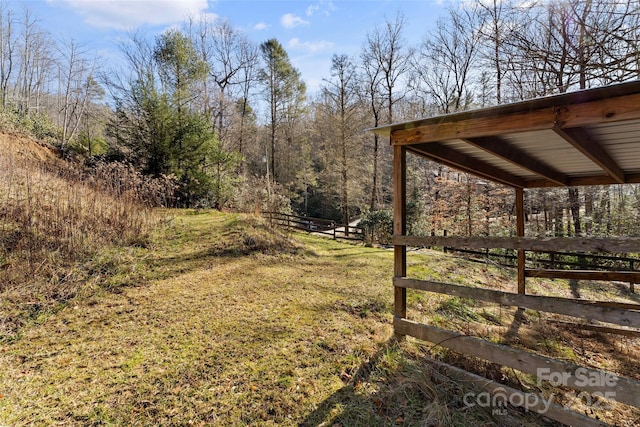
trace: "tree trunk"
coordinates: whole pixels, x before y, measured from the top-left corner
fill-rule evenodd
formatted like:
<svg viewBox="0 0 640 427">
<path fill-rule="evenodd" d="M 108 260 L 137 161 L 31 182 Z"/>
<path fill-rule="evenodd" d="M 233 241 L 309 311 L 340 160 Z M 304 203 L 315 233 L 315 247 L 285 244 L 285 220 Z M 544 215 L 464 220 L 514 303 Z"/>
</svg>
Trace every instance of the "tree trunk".
<svg viewBox="0 0 640 427">
<path fill-rule="evenodd" d="M 467 228 L 467 236 L 471 237 L 472 233 L 472 212 L 471 208 L 472 198 L 472 186 L 471 181 L 469 176 L 467 176 L 467 182 L 466 206 Z"/>
<path fill-rule="evenodd" d="M 575 236 L 581 236 L 582 234 L 580 215 L 580 209 L 579 192 L 578 188 L 573 188 L 568 188 L 569 204 L 575 232 Z"/>
<path fill-rule="evenodd" d="M 585 189 L 585 232 L 588 236 L 592 234 L 592 217 L 593 213 L 594 199 L 593 190 L 589 189 Z"/>
<path fill-rule="evenodd" d="M 563 229 L 563 207 L 558 201 L 554 200 L 552 205 L 554 221 L 554 235 L 557 237 L 563 237 L 564 234 Z"/>
<path fill-rule="evenodd" d="M 370 211 L 376 211 L 377 196 L 378 197 L 377 193 L 378 179 L 378 168 L 379 146 L 379 137 L 376 133 L 374 136 L 373 165 L 373 173 L 372 192 L 370 206 Z M 378 125 L 376 122 L 376 126 Z"/>
</svg>

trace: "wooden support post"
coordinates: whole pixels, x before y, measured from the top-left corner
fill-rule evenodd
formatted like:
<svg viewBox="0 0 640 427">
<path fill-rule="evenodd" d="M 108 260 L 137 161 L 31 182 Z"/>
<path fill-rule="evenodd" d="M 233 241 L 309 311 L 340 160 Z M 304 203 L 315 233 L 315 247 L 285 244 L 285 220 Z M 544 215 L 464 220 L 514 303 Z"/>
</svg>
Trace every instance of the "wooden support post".
<svg viewBox="0 0 640 427">
<path fill-rule="evenodd" d="M 521 188 L 515 188 L 516 208 L 516 233 L 518 237 L 524 237 L 525 232 L 524 215 L 524 190 Z M 525 251 L 520 248 L 517 252 L 517 268 L 518 290 L 518 294 L 526 294 L 525 277 Z"/>
<path fill-rule="evenodd" d="M 629 261 L 629 270 L 632 271 L 634 270 L 634 261 L 635 260 L 631 259 Z M 631 293 L 635 293 L 635 282 L 630 282 L 630 291 Z"/>
<path fill-rule="evenodd" d="M 394 235 L 406 235 L 406 147 L 397 145 L 393 147 L 393 184 L 394 194 L 393 198 L 394 216 Z M 406 277 L 406 245 L 402 244 L 400 245 L 394 245 L 394 277 Z M 405 318 L 407 309 L 406 306 L 406 288 L 394 286 L 394 317 L 399 318 Z M 402 339 L 404 334 L 396 334 L 396 339 Z"/>
<path fill-rule="evenodd" d="M 447 231 L 445 228 L 443 231 L 443 237 L 447 237 Z M 446 253 L 447 253 L 447 247 L 445 246 L 443 246 L 443 252 Z"/>
</svg>

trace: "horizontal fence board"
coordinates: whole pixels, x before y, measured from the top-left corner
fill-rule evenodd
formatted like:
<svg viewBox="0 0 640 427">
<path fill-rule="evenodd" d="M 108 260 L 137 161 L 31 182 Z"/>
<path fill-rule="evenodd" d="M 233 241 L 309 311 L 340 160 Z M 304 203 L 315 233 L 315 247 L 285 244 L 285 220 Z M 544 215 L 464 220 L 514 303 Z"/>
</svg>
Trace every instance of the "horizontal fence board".
<svg viewBox="0 0 640 427">
<path fill-rule="evenodd" d="M 625 256 L 607 256 L 588 253 L 542 252 L 528 251 L 526 261 L 529 266 L 530 264 L 532 271 L 534 266 L 541 269 L 557 269 L 564 266 L 573 268 L 577 267 L 583 270 L 594 271 L 635 272 L 640 273 L 636 268 L 640 265 L 640 258 L 633 258 Z M 474 261 L 485 262 L 490 260 L 504 266 L 512 267 L 516 267 L 517 256 L 503 253 L 497 253 L 487 250 L 474 250 L 448 247 L 446 250 L 448 252 L 467 255 L 467 258 Z M 631 284 L 630 291 L 634 293 L 634 288 L 633 284 L 637 282 L 637 278 L 624 276 L 614 276 L 610 279 L 596 279 L 590 276 L 588 280 L 617 280 L 629 282 Z M 580 261 L 565 261 L 566 257 L 580 259 Z M 539 254 L 545 254 L 549 255 L 550 259 L 541 258 Z M 606 265 L 606 263 L 612 264 L 614 265 Z"/>
<path fill-rule="evenodd" d="M 560 326 L 578 328 L 576 329 L 587 330 L 597 332 L 607 333 L 620 335 L 637 338 L 640 337 L 640 331 L 636 330 L 615 328 L 600 325 L 584 324 L 576 323 L 550 319 L 549 322 L 556 324 Z"/>
<path fill-rule="evenodd" d="M 466 371 L 462 369 L 433 359 L 428 357 L 424 357 L 437 368 L 439 372 L 456 381 L 468 383 L 475 387 L 488 392 L 495 396 L 500 395 L 518 396 L 518 399 L 512 398 L 508 399 L 510 403 L 519 402 L 523 404 L 518 406 L 523 407 L 527 410 L 536 412 L 546 417 L 562 423 L 566 425 L 585 427 L 602 427 L 608 425 L 598 420 L 579 413 L 563 406 L 546 400 L 542 401 L 543 397 L 536 393 L 524 392 L 488 379 L 482 376 Z M 532 393 L 535 398 L 531 399 Z"/>
<path fill-rule="evenodd" d="M 573 253 L 559 252 L 548 252 L 545 254 L 549 255 L 563 257 L 567 256 L 570 257 L 582 257 L 591 259 L 596 260 L 615 261 L 620 262 L 630 262 L 634 263 L 640 261 L 640 258 L 629 257 L 625 256 L 617 256 L 605 255 L 589 253 Z M 548 261 L 554 261 L 549 259 Z M 640 250 L 640 248 L 637 249 Z"/>
<path fill-rule="evenodd" d="M 545 252 L 562 251 L 591 252 L 630 253 L 636 253 L 640 251 L 640 238 L 565 238 L 543 237 L 539 238 L 525 237 L 485 237 L 429 236 L 425 237 L 394 235 L 392 241 L 394 245 L 419 246 L 444 246 L 448 247 L 477 249 L 490 248 L 517 249 Z"/>
<path fill-rule="evenodd" d="M 393 282 L 394 286 L 421 290 L 497 303 L 510 306 L 523 307 L 540 311 L 566 315 L 581 318 L 597 320 L 624 326 L 640 328 L 640 309 L 640 305 L 633 304 L 634 310 L 605 306 L 606 302 L 579 300 L 556 297 L 527 295 L 481 288 L 475 288 L 453 284 L 398 277 L 394 277 Z"/>
<path fill-rule="evenodd" d="M 288 214 L 276 212 L 263 212 L 263 215 L 276 219 L 281 219 L 288 220 L 286 219 L 294 220 L 307 221 L 311 221 L 315 224 L 330 225 L 335 223 L 336 221 L 319 218 Z"/>
<path fill-rule="evenodd" d="M 640 408 L 640 382 L 632 379 L 616 376 L 612 374 L 539 355 L 499 344 L 495 344 L 483 339 L 464 335 L 439 328 L 418 323 L 404 318 L 394 317 L 394 330 L 397 334 L 406 335 L 463 353 L 505 366 L 510 367 L 531 375 L 538 376 L 541 370 L 547 373 L 561 374 L 566 373 L 566 378 L 563 384 L 571 388 L 592 393 L 614 392 L 616 401 Z M 615 383 L 611 385 L 594 384 L 590 381 L 586 381 L 585 378 L 603 378 L 615 378 Z"/>
<path fill-rule="evenodd" d="M 538 252 L 531 251 L 526 255 L 535 254 L 527 257 L 527 262 L 549 265 L 578 266 L 597 266 L 599 262 L 610 262 L 620 264 L 628 264 L 629 268 L 620 271 L 635 271 L 634 265 L 640 265 L 640 258 L 634 258 L 623 256 L 609 256 L 586 253 L 544 252 Z M 498 253 L 467 249 L 447 247 L 447 250 L 453 252 L 474 255 L 483 258 L 491 258 L 498 259 L 513 260 L 515 266 L 516 255 Z M 563 260 L 564 257 L 582 258 L 586 261 L 567 261 Z M 547 259 L 537 256 L 541 254 L 553 254 L 555 259 Z"/>
<path fill-rule="evenodd" d="M 579 268 L 596 271 L 635 271 L 631 267 L 627 268 L 604 266 L 598 265 L 597 262 L 603 260 L 594 257 L 588 256 L 593 259 L 584 262 L 570 261 L 565 261 L 561 259 L 557 259 L 527 258 L 527 261 L 534 265 L 537 264 L 543 265 L 547 267 L 551 266 L 553 268 L 559 266 L 579 267 Z M 617 264 L 628 263 L 624 258 L 619 258 Z M 596 268 L 600 268 L 602 270 L 596 270 Z M 577 257 L 581 255 L 573 255 Z M 638 261 L 634 261 L 634 263 Z"/>
<path fill-rule="evenodd" d="M 364 230 L 362 227 L 337 223 L 336 221 L 312 217 L 300 216 L 275 212 L 264 212 L 261 214 L 273 224 L 289 229 L 294 229 L 316 234 L 322 234 L 337 239 L 360 241 L 364 241 Z M 347 227 L 348 235 L 345 234 L 345 227 Z"/>
<path fill-rule="evenodd" d="M 525 269 L 525 277 L 540 278 L 586 280 L 622 281 L 640 283 L 640 272 L 624 271 L 605 271 L 583 270 L 568 270 L 546 269 Z"/>
</svg>

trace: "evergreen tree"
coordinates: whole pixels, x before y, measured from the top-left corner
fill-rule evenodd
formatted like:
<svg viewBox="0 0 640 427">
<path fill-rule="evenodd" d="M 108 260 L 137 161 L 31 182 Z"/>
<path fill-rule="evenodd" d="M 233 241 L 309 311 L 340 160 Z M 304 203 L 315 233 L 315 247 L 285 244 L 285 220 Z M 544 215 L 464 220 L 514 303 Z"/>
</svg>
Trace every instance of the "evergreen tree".
<svg viewBox="0 0 640 427">
<path fill-rule="evenodd" d="M 300 115 L 301 109 L 305 99 L 306 87 L 298 70 L 292 66 L 287 53 L 277 39 L 271 39 L 261 44 L 260 49 L 263 57 L 264 67 L 260 73 L 260 79 L 265 87 L 265 99 L 269 108 L 270 154 L 268 161 L 270 165 L 270 178 L 274 181 L 278 180 L 280 171 L 276 170 L 277 148 L 277 132 L 286 124 L 289 130 Z M 290 133 L 287 137 L 290 146 L 291 142 Z"/>
<path fill-rule="evenodd" d="M 206 64 L 198 58 L 190 40 L 176 30 L 169 30 L 157 39 L 152 54 L 146 45 L 135 55 L 129 53 L 128 58 L 137 63 L 131 68 L 141 70 L 140 63 L 152 56 L 151 69 L 138 73 L 136 77 L 117 97 L 117 113 L 109 128 L 109 132 L 127 151 L 127 155 L 144 173 L 155 176 L 167 175 L 174 176 L 179 185 L 176 196 L 177 204 L 182 206 L 211 205 L 220 208 L 227 199 L 220 190 L 228 179 L 228 174 L 223 174 L 227 164 L 235 164 L 237 158 L 222 150 L 209 120 L 202 114 L 191 108 L 190 104 L 194 101 L 191 89 L 207 72 Z"/>
</svg>

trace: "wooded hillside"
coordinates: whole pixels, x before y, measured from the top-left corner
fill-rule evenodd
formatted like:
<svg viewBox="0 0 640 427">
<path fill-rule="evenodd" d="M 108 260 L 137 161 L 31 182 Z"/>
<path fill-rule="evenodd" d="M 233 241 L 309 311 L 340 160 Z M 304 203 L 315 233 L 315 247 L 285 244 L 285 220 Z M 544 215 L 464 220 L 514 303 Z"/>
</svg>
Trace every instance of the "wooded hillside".
<svg viewBox="0 0 640 427">
<path fill-rule="evenodd" d="M 572 0 L 536 2 L 486 0 L 454 3 L 417 45 L 407 43 L 407 22 L 421 18 L 400 12 L 379 22 L 362 40 L 359 55 L 347 56 L 337 49 L 320 90 L 311 94 L 279 40 L 252 41 L 230 22 L 192 19 L 153 38 L 141 33 L 130 34 L 120 45 L 122 66 L 102 63 L 97 55 L 75 42 L 60 43 L 26 7 L 18 9 L 4 3 L 0 10 L 0 63 L 1 125 L 5 130 L 27 127 L 34 136 L 53 142 L 63 155 L 81 157 L 91 166 L 117 161 L 166 184 L 167 194 L 152 202 L 173 206 L 197 206 L 246 210 L 277 210 L 343 221 L 390 207 L 390 165 L 388 144 L 364 129 L 392 122 L 477 108 L 639 78 L 637 35 L 640 29 L 640 2 L 619 0 L 585 1 Z M 411 160 L 409 182 L 413 233 L 444 232 L 466 234 L 505 233 L 513 203 L 500 187 L 424 161 Z M 528 192 L 529 232 L 562 235 L 637 232 L 638 190 L 597 188 Z"/>
</svg>

